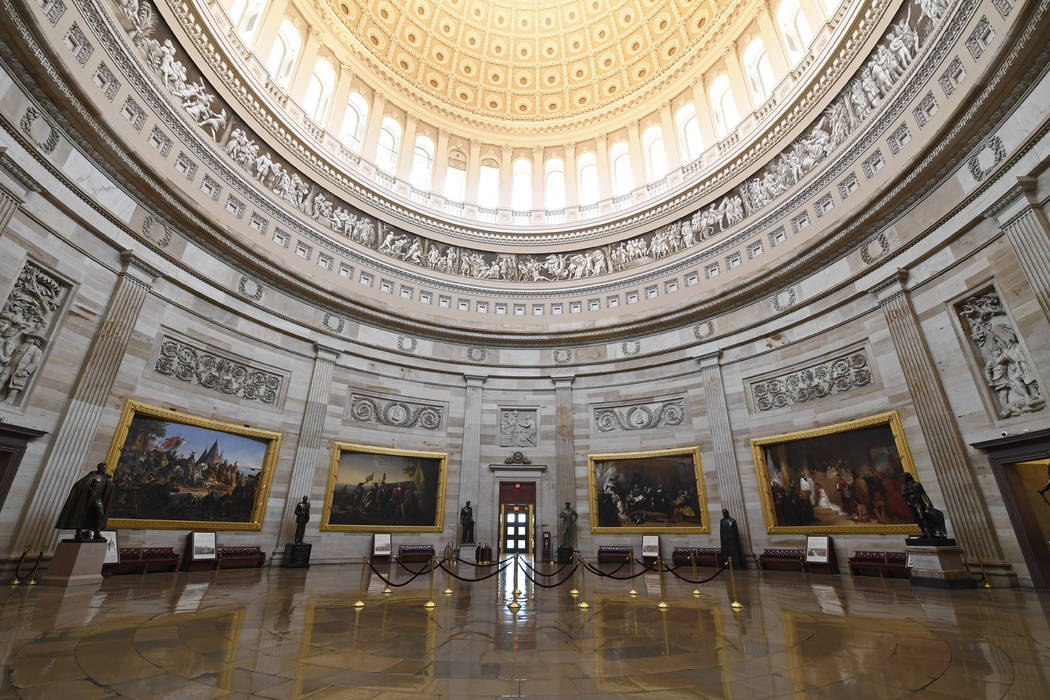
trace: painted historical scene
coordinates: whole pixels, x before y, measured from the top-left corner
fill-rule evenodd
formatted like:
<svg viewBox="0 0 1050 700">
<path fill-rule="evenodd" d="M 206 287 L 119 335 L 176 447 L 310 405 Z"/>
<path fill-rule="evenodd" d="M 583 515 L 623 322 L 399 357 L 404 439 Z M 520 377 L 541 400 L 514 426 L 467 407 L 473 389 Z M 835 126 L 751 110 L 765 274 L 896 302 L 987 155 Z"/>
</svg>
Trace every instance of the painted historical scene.
<svg viewBox="0 0 1050 700">
<path fill-rule="evenodd" d="M 698 448 L 651 452 L 596 455 L 589 456 L 591 495 L 592 530 L 596 532 L 630 530 L 652 532 L 706 532 L 707 522 Z"/>
<path fill-rule="evenodd" d="M 755 446 L 760 478 L 766 491 L 768 526 L 802 528 L 812 531 L 818 528 L 855 529 L 879 528 L 885 526 L 913 526 L 914 520 L 901 493 L 905 471 L 915 475 L 905 448 L 897 442 L 889 421 L 865 426 L 832 431 L 839 426 L 833 426 L 825 433 L 792 440 L 790 434 L 779 441 Z"/>
<path fill-rule="evenodd" d="M 111 519 L 128 520 L 169 521 L 175 528 L 187 522 L 215 524 L 221 530 L 223 524 L 251 525 L 255 520 L 256 504 L 260 494 L 268 490 L 270 474 L 267 457 L 273 438 L 237 434 L 221 429 L 136 411 L 132 415 L 115 460 L 108 464 L 114 478 L 115 496 L 108 515 Z"/>
<path fill-rule="evenodd" d="M 372 531 L 376 529 L 397 529 L 406 530 L 441 529 L 446 458 L 444 454 L 388 450 L 374 452 L 363 446 L 337 445 L 329 481 L 326 507 L 322 522 L 323 529 Z"/>
</svg>

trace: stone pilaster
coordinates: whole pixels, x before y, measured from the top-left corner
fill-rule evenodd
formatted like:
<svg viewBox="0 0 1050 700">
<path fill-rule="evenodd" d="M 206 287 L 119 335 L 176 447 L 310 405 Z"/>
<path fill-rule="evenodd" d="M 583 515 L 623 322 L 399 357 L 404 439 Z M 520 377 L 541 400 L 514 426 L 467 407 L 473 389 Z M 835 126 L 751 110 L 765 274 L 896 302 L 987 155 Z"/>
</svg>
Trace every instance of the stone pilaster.
<svg viewBox="0 0 1050 700">
<path fill-rule="evenodd" d="M 285 505 L 283 510 L 277 546 L 278 550 L 283 550 L 284 543 L 290 542 L 294 536 L 295 526 L 294 508 L 303 496 L 310 496 L 315 475 L 323 455 L 321 448 L 325 417 L 329 402 L 331 384 L 335 363 L 341 353 L 337 350 L 315 342 L 315 359 L 302 418 Z M 321 503 L 312 503 L 311 520 L 320 518 Z"/>
<path fill-rule="evenodd" d="M 0 188 L 0 235 L 3 235 L 14 213 L 17 209 L 19 202 L 14 196 Z"/>
<path fill-rule="evenodd" d="M 926 444 L 928 453 L 940 487 L 953 533 L 971 560 L 977 558 L 995 567 L 1002 574 L 1001 585 L 1011 576 L 1016 586 L 1016 577 L 1005 562 L 985 503 L 938 372 L 905 286 L 907 271 L 901 270 L 870 290 L 883 310 L 888 327 Z"/>
<path fill-rule="evenodd" d="M 1018 184 L 1010 190 L 1004 198 L 985 215 L 997 219 L 1044 314 L 1050 319 L 1050 224 L 1043 212 L 1034 205 L 1036 182 L 1033 177 L 1018 178 Z"/>
<path fill-rule="evenodd" d="M 459 494 L 460 507 L 455 510 L 456 521 L 455 536 L 457 543 L 459 538 L 458 513 L 468 500 L 472 503 L 475 520 L 475 541 L 480 542 L 486 541 L 490 534 L 482 531 L 483 524 L 489 522 L 480 516 L 479 490 L 483 385 L 487 378 L 483 375 L 464 375 L 466 385 L 465 396 L 463 438 L 461 456 Z"/>
<path fill-rule="evenodd" d="M 158 273 L 130 251 L 120 254 L 123 267 L 104 314 L 81 367 L 68 404 L 56 432 L 31 500 L 25 510 L 14 551 L 51 549 L 56 537 L 55 520 L 72 483 L 90 467 L 85 462 L 142 307 Z"/>
<path fill-rule="evenodd" d="M 556 511 L 560 511 L 565 502 L 571 502 L 576 509 L 577 504 L 575 484 L 575 465 L 576 461 L 574 441 L 574 427 L 572 385 L 575 377 L 571 374 L 551 377 L 555 387 L 556 434 L 556 473 L 555 477 L 556 499 Z"/>
<path fill-rule="evenodd" d="M 740 471 L 736 456 L 720 364 L 720 351 L 716 351 L 697 358 L 700 369 L 701 378 L 711 431 L 713 451 L 721 504 L 738 523 L 744 554 L 751 554 L 751 545 L 748 522 L 746 515 Z"/>
</svg>

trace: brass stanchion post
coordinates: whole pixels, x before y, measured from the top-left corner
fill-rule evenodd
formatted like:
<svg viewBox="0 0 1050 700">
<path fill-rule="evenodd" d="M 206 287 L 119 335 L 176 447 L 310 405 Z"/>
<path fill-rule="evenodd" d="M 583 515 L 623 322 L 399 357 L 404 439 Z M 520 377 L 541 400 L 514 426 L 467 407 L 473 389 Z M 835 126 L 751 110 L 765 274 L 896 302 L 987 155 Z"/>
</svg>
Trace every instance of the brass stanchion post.
<svg viewBox="0 0 1050 700">
<path fill-rule="evenodd" d="M 10 585 L 20 585 L 22 582 L 20 578 L 21 566 L 29 550 L 27 548 L 20 556 L 15 566 L 13 578 L 9 581 Z"/>
<path fill-rule="evenodd" d="M 369 558 L 365 556 L 362 561 L 362 572 L 360 581 L 359 594 L 358 600 L 354 604 L 355 609 L 365 607 L 365 603 L 363 599 L 365 595 L 366 577 L 369 562 Z"/>
<path fill-rule="evenodd" d="M 983 587 L 990 590 L 992 587 L 988 578 L 985 567 L 983 563 L 983 559 L 978 558 L 978 562 L 980 569 L 982 573 L 982 578 L 984 579 L 984 583 Z M 32 581 L 29 583 L 33 583 Z"/>
<path fill-rule="evenodd" d="M 728 557 L 728 563 L 730 571 L 732 594 L 733 599 L 730 605 L 731 608 L 738 611 L 744 607 L 738 600 L 736 591 L 734 570 L 732 557 Z"/>
<path fill-rule="evenodd" d="M 586 601 L 585 576 L 586 564 L 581 555 L 578 559 L 580 567 L 580 589 L 581 587 L 580 601 L 577 605 L 578 608 L 585 609 L 590 607 Z"/>
<path fill-rule="evenodd" d="M 658 558 L 657 561 L 659 584 L 660 600 L 657 606 L 661 611 L 668 609 L 668 605 L 664 599 L 664 581 L 665 577 L 664 566 L 662 562 L 662 559 Z"/>
<path fill-rule="evenodd" d="M 575 562 L 576 564 L 571 571 L 571 587 L 569 592 L 570 596 L 575 597 L 579 594 L 579 592 L 576 587 L 576 572 L 579 567 L 578 558 L 577 560 L 577 555 L 574 551 L 572 562 Z"/>
<path fill-rule="evenodd" d="M 433 599 L 434 597 L 434 573 L 436 566 L 436 558 L 432 557 L 430 561 L 429 584 L 429 596 L 427 601 L 424 605 L 424 608 L 428 609 L 432 609 L 436 607 L 436 604 Z"/>
<path fill-rule="evenodd" d="M 39 568 L 44 551 L 45 550 L 41 549 L 35 562 L 32 570 L 29 577 L 28 585 L 36 585 L 37 583 L 35 579 L 35 576 Z"/>
<path fill-rule="evenodd" d="M 388 558 L 390 563 L 388 570 L 388 580 L 395 580 L 395 575 L 397 563 L 397 559 L 392 555 Z M 384 585 L 383 595 L 388 596 L 392 594 L 392 590 L 388 583 Z"/>
<path fill-rule="evenodd" d="M 634 597 L 638 596 L 638 591 L 636 590 L 634 574 L 634 566 L 633 551 L 629 559 L 629 567 L 630 585 L 631 587 L 628 593 L 629 596 Z"/>
<path fill-rule="evenodd" d="M 445 570 L 446 578 L 446 586 L 443 592 L 443 594 L 447 596 L 452 594 L 454 592 L 451 588 L 451 575 L 446 566 Z M 449 560 L 446 556 L 444 563 L 449 566 Z"/>
<path fill-rule="evenodd" d="M 518 589 L 518 561 L 516 553 L 513 558 L 512 566 L 513 570 L 513 582 L 514 588 L 512 592 L 512 599 L 507 608 L 516 613 L 521 607 L 517 599 L 520 592 Z"/>
<path fill-rule="evenodd" d="M 695 558 L 695 551 L 690 551 L 691 568 L 692 576 L 694 581 L 698 581 L 697 574 Z M 694 589 L 692 593 L 693 597 L 700 597 L 701 593 L 698 587 L 698 583 L 694 583 Z"/>
</svg>

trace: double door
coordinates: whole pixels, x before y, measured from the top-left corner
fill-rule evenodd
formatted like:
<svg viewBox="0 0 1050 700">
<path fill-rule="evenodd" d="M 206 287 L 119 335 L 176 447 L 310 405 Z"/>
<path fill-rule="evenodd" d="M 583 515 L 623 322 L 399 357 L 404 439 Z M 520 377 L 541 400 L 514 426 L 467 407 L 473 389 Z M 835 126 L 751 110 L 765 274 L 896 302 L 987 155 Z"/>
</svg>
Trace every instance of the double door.
<svg viewBox="0 0 1050 700">
<path fill-rule="evenodd" d="M 500 505 L 500 555 L 522 554 L 531 555 L 533 550 L 533 512 L 534 508 L 532 504 L 517 504 L 505 503 Z"/>
</svg>

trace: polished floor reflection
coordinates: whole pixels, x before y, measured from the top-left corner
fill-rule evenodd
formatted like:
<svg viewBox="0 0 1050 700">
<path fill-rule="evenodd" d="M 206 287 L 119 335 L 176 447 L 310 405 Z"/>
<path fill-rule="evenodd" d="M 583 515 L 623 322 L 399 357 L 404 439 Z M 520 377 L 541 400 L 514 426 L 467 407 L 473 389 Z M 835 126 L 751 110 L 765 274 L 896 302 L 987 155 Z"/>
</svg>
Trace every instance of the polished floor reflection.
<svg viewBox="0 0 1050 700">
<path fill-rule="evenodd" d="M 664 597 L 670 608 L 661 613 L 659 578 L 651 574 L 637 580 L 638 597 L 628 596 L 629 583 L 586 576 L 586 610 L 563 588 L 544 591 L 522 581 L 521 609 L 514 615 L 507 608 L 514 586 L 502 576 L 471 585 L 452 581 L 452 593 L 444 596 L 445 575 L 435 578 L 434 610 L 423 609 L 430 595 L 425 577 L 384 595 L 382 581 L 371 578 L 363 608 L 355 608 L 361 566 L 318 566 L 309 571 L 281 569 L 114 577 L 90 592 L 4 585 L 0 592 L 0 661 L 4 668 L 0 698 L 227 698 L 562 697 L 566 696 L 895 698 L 906 697 L 1050 697 L 1050 596 L 1026 590 L 939 591 L 913 588 L 905 581 L 777 573 L 736 575 L 741 611 L 733 610 L 727 576 L 704 585 L 697 599 L 692 586 L 668 577 Z M 472 576 L 472 567 L 460 566 L 460 574 Z"/>
</svg>

